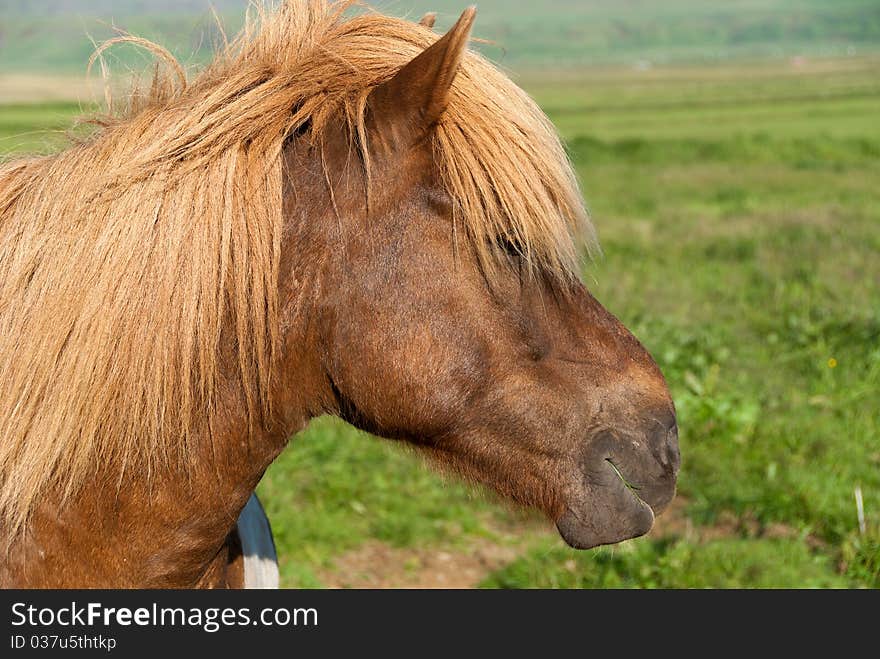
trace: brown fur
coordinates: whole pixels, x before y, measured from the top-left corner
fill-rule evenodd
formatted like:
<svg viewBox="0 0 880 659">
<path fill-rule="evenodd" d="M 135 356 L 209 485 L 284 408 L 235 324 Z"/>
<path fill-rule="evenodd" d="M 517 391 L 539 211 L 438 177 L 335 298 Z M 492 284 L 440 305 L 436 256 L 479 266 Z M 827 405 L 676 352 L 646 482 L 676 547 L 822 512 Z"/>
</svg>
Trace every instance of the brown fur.
<svg viewBox="0 0 880 659">
<path fill-rule="evenodd" d="M 343 20 L 347 3 L 285 2 L 275 14 L 261 16 L 188 87 L 177 63 L 168 79 L 157 78 L 147 93 L 133 95 L 129 107 L 85 142 L 55 156 L 13 163 L 0 170 L 0 369 L 7 383 L 0 395 L 0 515 L 16 530 L 45 489 L 62 483 L 74 492 L 102 460 L 140 470 L 186 460 L 195 418 L 214 416 L 220 378 L 216 349 L 225 331 L 233 337 L 239 362 L 237 376 L 252 424 L 260 424 L 272 406 L 268 394 L 278 343 L 277 281 L 281 246 L 282 144 L 288 135 L 306 126 L 310 141 L 319 145 L 342 113 L 354 144 L 367 156 L 364 115 L 367 94 L 433 41 L 430 32 L 416 25 L 371 13 Z M 436 162 L 454 201 L 457 229 L 470 238 L 486 268 L 495 266 L 492 245 L 501 241 L 516 245 L 531 265 L 559 273 L 574 273 L 577 238 L 587 227 L 576 184 L 554 131 L 538 108 L 504 76 L 476 54 L 466 54 L 443 117 L 432 138 Z M 167 52 L 146 43 L 168 61 Z"/>
<path fill-rule="evenodd" d="M 256 483 L 291 435 L 318 414 L 333 413 L 368 431 L 416 444 L 442 464 L 488 484 L 519 502 L 544 509 L 571 545 L 585 547 L 643 534 L 671 497 L 679 462 L 673 408 L 663 377 L 639 342 L 589 295 L 577 279 L 577 242 L 590 234 L 569 163 L 547 119 L 521 91 L 483 59 L 465 50 L 475 12 L 469 10 L 440 41 L 424 27 L 370 13 L 343 19 L 346 5 L 315 2 L 284 2 L 276 14 L 264 16 L 186 89 L 156 79 L 151 92 L 86 142 L 54 157 L 11 163 L 0 172 L 0 365 L 8 376 L 0 398 L 0 529 L 10 546 L 8 563 L 0 564 L 0 585 L 224 586 L 230 529 Z M 615 475 L 616 469 L 642 488 L 635 497 Z"/>
</svg>

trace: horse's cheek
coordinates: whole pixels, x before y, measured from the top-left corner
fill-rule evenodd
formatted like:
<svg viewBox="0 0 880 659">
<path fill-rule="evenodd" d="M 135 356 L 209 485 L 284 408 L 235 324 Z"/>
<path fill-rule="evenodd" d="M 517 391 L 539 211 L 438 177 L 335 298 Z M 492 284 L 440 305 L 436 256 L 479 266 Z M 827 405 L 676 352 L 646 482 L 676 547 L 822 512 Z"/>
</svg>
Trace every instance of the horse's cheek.
<svg viewBox="0 0 880 659">
<path fill-rule="evenodd" d="M 388 434 L 417 435 L 434 435 L 449 433 L 485 387 L 489 371 L 487 346 L 462 323 L 428 321 L 421 324 L 411 323 L 383 334 L 383 341 L 371 342 L 365 334 L 352 341 L 351 348 L 359 359 L 349 361 L 339 383 L 361 414 L 365 415 L 377 428 L 385 429 Z"/>
</svg>

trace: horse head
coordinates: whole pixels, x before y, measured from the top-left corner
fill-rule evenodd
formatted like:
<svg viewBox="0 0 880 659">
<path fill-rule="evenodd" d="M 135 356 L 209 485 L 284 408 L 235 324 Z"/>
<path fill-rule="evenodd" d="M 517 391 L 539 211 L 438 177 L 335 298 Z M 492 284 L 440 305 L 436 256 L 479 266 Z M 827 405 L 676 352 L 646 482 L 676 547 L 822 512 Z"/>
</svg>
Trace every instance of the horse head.
<svg viewBox="0 0 880 659">
<path fill-rule="evenodd" d="M 292 246 L 282 265 L 282 297 L 297 309 L 283 341 L 297 377 L 288 384 L 298 391 L 295 404 L 338 415 L 364 431 L 414 444 L 438 462 L 489 486 L 516 501 L 545 510 L 569 545 L 582 549 L 644 535 L 674 495 L 679 456 L 674 406 L 660 369 L 639 341 L 588 292 L 563 254 L 575 241 L 580 207 L 567 160 L 539 110 L 507 80 L 481 78 L 490 66 L 465 50 L 476 12 L 469 8 L 449 32 L 367 93 L 355 118 L 339 115 L 316 135 L 306 124 L 286 142 L 285 233 Z M 507 95 L 521 121 L 514 127 L 492 101 Z M 451 158 L 449 150 L 469 151 Z M 550 160 L 552 172 L 539 170 Z"/>
</svg>

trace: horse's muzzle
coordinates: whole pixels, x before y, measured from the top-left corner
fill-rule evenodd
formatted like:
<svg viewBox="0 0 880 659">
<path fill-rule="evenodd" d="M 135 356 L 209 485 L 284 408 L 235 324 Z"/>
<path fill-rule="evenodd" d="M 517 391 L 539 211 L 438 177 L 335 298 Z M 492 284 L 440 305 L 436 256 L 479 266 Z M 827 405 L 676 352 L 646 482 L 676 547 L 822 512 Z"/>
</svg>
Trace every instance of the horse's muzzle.
<svg viewBox="0 0 880 659">
<path fill-rule="evenodd" d="M 604 431 L 595 436 L 586 446 L 579 464 L 580 469 L 564 512 L 556 521 L 557 529 L 565 541 L 574 548 L 587 549 L 600 545 L 612 544 L 643 535 L 650 531 L 656 515 L 661 513 L 674 497 L 680 458 L 677 429 L 673 415 L 652 417 L 645 432 L 625 435 Z"/>
</svg>

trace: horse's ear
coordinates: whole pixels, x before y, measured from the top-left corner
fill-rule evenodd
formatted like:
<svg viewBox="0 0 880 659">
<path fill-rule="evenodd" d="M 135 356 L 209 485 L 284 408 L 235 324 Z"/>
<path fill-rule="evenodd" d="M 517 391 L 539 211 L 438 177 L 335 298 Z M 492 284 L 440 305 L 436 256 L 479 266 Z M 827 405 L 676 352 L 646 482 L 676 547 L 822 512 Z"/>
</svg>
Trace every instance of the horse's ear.
<svg viewBox="0 0 880 659">
<path fill-rule="evenodd" d="M 418 24 L 431 30 L 434 26 L 436 21 L 436 13 L 430 12 L 425 14 L 419 22 Z"/>
<path fill-rule="evenodd" d="M 449 32 L 403 67 L 394 77 L 376 88 L 371 94 L 369 100 L 371 111 L 378 128 L 388 138 L 407 141 L 410 145 L 420 140 L 440 118 L 448 105 L 449 93 L 454 79 L 459 69 L 461 60 L 466 50 L 469 37 L 476 15 L 476 7 L 469 7 L 461 16 L 455 25 Z"/>
</svg>

